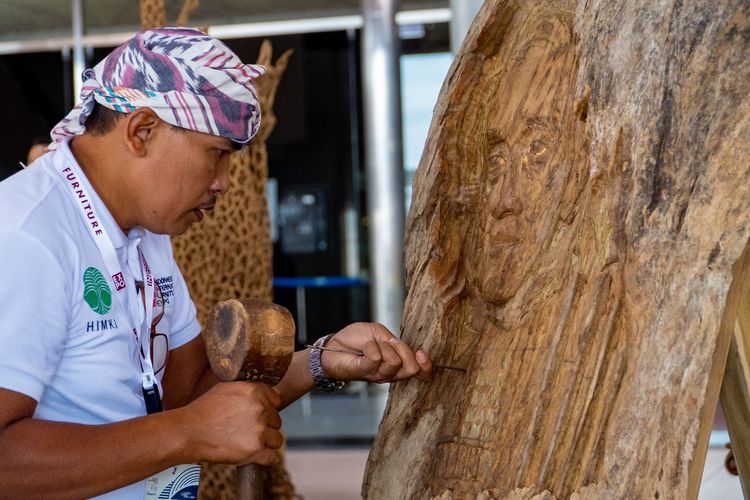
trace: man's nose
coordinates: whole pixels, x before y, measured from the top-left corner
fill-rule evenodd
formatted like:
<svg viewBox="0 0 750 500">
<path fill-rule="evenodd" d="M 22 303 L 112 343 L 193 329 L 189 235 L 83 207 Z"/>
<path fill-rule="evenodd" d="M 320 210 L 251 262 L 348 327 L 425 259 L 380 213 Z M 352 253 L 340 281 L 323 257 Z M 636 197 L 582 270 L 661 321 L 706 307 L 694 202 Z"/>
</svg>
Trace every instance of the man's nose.
<svg viewBox="0 0 750 500">
<path fill-rule="evenodd" d="M 230 180 L 229 173 L 230 172 L 229 165 L 230 163 L 228 157 L 227 160 L 222 162 L 220 166 L 217 171 L 217 173 L 211 186 L 211 190 L 218 191 L 221 195 L 226 194 L 229 189 L 230 184 Z"/>
</svg>

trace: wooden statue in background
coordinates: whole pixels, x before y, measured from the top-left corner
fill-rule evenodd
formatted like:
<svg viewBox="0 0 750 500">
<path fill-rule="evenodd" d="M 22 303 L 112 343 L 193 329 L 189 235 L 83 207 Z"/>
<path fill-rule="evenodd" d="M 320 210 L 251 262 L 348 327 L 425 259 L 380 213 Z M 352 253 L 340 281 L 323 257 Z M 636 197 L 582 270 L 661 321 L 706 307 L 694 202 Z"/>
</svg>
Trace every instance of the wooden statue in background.
<svg viewBox="0 0 750 500">
<path fill-rule="evenodd" d="M 277 89 L 292 51 L 287 51 L 272 65 L 272 48 L 270 42 L 264 41 L 257 63 L 267 67 L 267 73 L 255 81 L 261 105 L 262 122 L 260 130 L 246 151 L 233 154 L 230 159 L 230 193 L 219 199 L 213 212 L 207 213 L 206 218 L 183 235 L 172 239 L 175 258 L 185 278 L 198 311 L 198 320 L 204 326 L 208 311 L 217 302 L 231 298 L 255 298 L 267 301 L 272 301 L 272 249 L 265 186 L 268 176 L 268 168 L 266 142 L 276 123 L 273 106 Z M 206 499 L 231 500 L 237 498 L 236 466 L 203 463 L 199 496 Z M 284 500 L 294 497 L 294 488 L 289 479 L 282 454 L 277 465 L 263 468 L 264 498 Z M 140 0 L 141 24 L 144 29 L 166 25 L 165 0 Z M 186 26 L 190 12 L 198 5 L 198 0 L 185 0 L 177 21 L 178 26 Z"/>
<path fill-rule="evenodd" d="M 750 4 L 742 0 L 667 1 L 657 4 L 643 0 L 486 0 L 445 81 L 416 178 L 406 234 L 407 297 L 402 325 L 404 340 L 427 350 L 436 362 L 466 368 L 467 374 L 439 370 L 430 382 L 411 381 L 394 385 L 369 461 L 362 493 L 367 499 L 531 499 L 696 498 L 736 314 L 750 224 Z"/>
<path fill-rule="evenodd" d="M 164 0 L 140 0 L 140 12 L 141 28 L 146 29 L 167 26 L 166 11 Z M 184 0 L 184 2 L 177 19 L 175 26 L 186 26 L 191 12 L 198 6 L 200 0 Z M 205 32 L 207 30 L 201 29 Z"/>
<path fill-rule="evenodd" d="M 271 42 L 264 41 L 257 63 L 266 67 L 268 72 L 254 82 L 259 95 L 262 119 L 261 128 L 245 152 L 234 153 L 230 159 L 230 189 L 227 195 L 219 198 L 215 209 L 199 224 L 195 224 L 184 234 L 172 239 L 175 258 L 185 278 L 198 311 L 198 320 L 204 325 L 207 312 L 217 302 L 231 298 L 253 298 L 272 301 L 272 247 L 265 186 L 268 178 L 268 167 L 266 141 L 277 122 L 272 109 L 277 89 L 292 51 L 284 52 L 273 65 Z M 235 499 L 236 467 L 205 464 L 202 470 L 200 489 L 201 498 L 224 499 Z M 286 473 L 283 459 L 273 467 L 264 467 L 264 499 L 292 499 L 294 489 Z"/>
</svg>

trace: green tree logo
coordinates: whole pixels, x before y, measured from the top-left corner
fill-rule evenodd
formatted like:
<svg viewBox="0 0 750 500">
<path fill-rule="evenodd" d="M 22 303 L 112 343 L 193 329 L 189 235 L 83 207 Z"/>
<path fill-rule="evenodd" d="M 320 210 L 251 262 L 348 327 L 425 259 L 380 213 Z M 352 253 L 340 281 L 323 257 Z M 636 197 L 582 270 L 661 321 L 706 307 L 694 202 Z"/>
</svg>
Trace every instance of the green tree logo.
<svg viewBox="0 0 750 500">
<path fill-rule="evenodd" d="M 111 291 L 104 277 L 100 271 L 94 267 L 90 267 L 85 270 L 83 277 L 84 289 L 84 300 L 91 308 L 95 312 L 101 315 L 105 315 L 110 311 L 112 304 L 112 296 Z"/>
</svg>

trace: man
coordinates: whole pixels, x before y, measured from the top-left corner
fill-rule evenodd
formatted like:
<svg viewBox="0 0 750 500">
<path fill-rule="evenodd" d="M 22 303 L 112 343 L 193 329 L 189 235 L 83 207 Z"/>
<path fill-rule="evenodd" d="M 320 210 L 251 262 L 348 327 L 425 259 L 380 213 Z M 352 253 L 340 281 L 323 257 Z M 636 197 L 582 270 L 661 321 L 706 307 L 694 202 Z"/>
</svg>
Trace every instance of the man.
<svg viewBox="0 0 750 500">
<path fill-rule="evenodd" d="M 228 157 L 233 150 L 249 142 L 260 124 L 259 107 L 251 80 L 261 74 L 264 68 L 243 64 L 224 44 L 200 32 L 186 29 L 160 29 L 141 32 L 113 52 L 93 70 L 86 70 L 80 104 L 53 130 L 51 150 L 30 168 L 0 183 L 0 461 L 0 497 L 23 498 L 155 498 L 154 486 L 181 467 L 202 462 L 271 464 L 282 441 L 278 411 L 315 386 L 330 387 L 347 380 L 390 381 L 431 376 L 432 363 L 423 351 L 415 352 L 380 325 L 358 323 L 325 338 L 328 346 L 347 352 L 297 351 L 286 375 L 276 388 L 242 382 L 219 383 L 208 365 L 192 302 L 172 256 L 168 235 L 179 234 L 201 219 L 228 187 Z M 173 284 L 168 293 L 157 285 L 165 281 Z"/>
</svg>

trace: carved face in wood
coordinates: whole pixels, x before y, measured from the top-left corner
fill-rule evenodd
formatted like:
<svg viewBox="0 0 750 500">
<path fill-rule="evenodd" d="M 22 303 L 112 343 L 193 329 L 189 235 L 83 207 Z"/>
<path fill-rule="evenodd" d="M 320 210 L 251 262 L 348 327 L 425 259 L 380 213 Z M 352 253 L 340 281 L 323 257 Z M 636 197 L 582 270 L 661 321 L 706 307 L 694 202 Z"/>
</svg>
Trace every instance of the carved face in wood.
<svg viewBox="0 0 750 500">
<path fill-rule="evenodd" d="M 557 213 L 549 204 L 549 199 L 558 200 L 564 184 L 559 177 L 568 169 L 560 167 L 564 160 L 556 146 L 561 137 L 560 114 L 549 114 L 549 107 L 541 113 L 536 102 L 528 94 L 519 102 L 496 103 L 500 112 L 488 120 L 482 156 L 485 174 L 484 189 L 486 214 L 483 218 L 486 222 L 479 266 L 483 271 L 480 288 L 485 299 L 495 303 L 505 303 L 513 297 L 537 264 L 543 249 L 542 244 L 554 229 Z M 535 88 L 533 94 L 547 95 L 552 88 Z M 522 127 L 514 117 L 525 117 Z M 508 88 L 494 95 L 507 95 Z"/>
<path fill-rule="evenodd" d="M 488 82 L 480 109 L 487 113 L 472 124 L 472 132 L 480 131 L 475 150 L 477 175 L 462 171 L 460 191 L 475 181 L 475 218 L 483 223 L 473 226 L 466 242 L 476 253 L 469 265 L 470 279 L 478 286 L 479 298 L 467 292 L 457 303 L 446 323 L 450 335 L 450 362 L 460 364 L 473 357 L 474 367 L 465 380 L 466 396 L 444 421 L 434 461 L 437 490 L 457 488 L 455 479 L 467 475 L 487 488 L 522 461 L 533 455 L 534 435 L 542 435 L 538 424 L 557 417 L 557 402 L 547 403 L 553 410 L 536 416 L 523 410 L 525 399 L 547 397 L 545 391 L 554 386 L 541 375 L 546 361 L 565 350 L 552 349 L 550 318 L 560 311 L 567 296 L 562 292 L 568 255 L 548 250 L 560 231 L 560 209 L 572 163 L 571 146 L 564 140 L 574 132 L 570 91 L 575 72 L 570 62 L 574 56 L 568 30 L 563 23 L 546 25 L 549 38 L 537 37 L 524 41 L 509 59 L 508 73 Z M 506 454 L 507 462 L 494 456 L 496 442 L 508 443 L 513 451 Z M 540 366 L 539 373 L 524 379 L 518 379 L 519 366 Z M 509 385 L 497 380 L 514 380 Z"/>
</svg>

